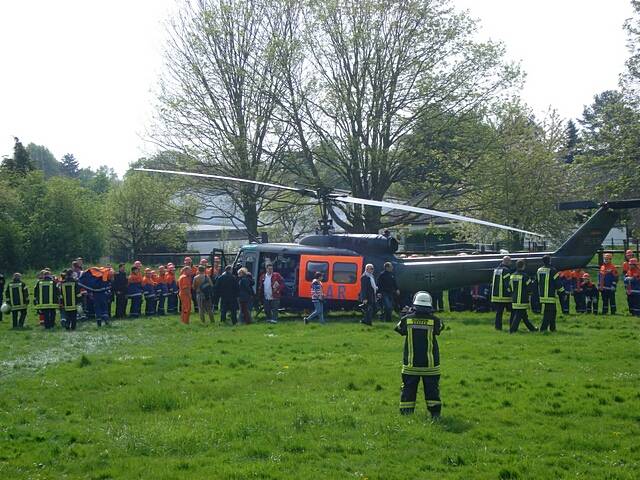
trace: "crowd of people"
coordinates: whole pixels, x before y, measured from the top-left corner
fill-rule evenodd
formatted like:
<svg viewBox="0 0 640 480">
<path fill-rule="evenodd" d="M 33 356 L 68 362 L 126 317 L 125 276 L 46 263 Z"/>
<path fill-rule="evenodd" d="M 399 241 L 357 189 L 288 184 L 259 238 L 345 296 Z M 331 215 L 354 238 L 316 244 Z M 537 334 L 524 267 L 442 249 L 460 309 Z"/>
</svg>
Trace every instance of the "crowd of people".
<svg viewBox="0 0 640 480">
<path fill-rule="evenodd" d="M 620 275 L 617 267 L 612 263 L 613 255 L 608 253 L 603 256 L 603 262 L 599 268 L 596 283 L 591 280 L 590 274 L 580 269 L 559 271 L 552 266 L 550 256 L 543 256 L 543 266 L 538 269 L 534 278 L 525 273 L 525 261 L 519 259 L 514 270 L 510 256 L 505 256 L 494 270 L 490 293 L 491 304 L 496 313 L 495 320 L 495 328 L 501 331 L 504 310 L 511 312 L 509 322 L 511 333 L 517 331 L 521 320 L 530 331 L 538 331 L 528 318 L 528 310 L 543 316 L 540 331 L 556 331 L 556 298 L 563 314 L 569 314 L 573 297 L 576 313 L 607 314 L 617 314 L 616 291 Z M 622 275 L 629 313 L 635 316 L 640 316 L 640 265 L 631 250 L 627 250 L 622 268 Z M 483 286 L 483 304 L 485 304 L 487 286 Z M 599 310 L 599 300 L 602 300 L 602 309 Z"/>
<path fill-rule="evenodd" d="M 221 269 L 220 258 L 214 257 L 212 266 L 204 257 L 196 266 L 190 257 L 185 257 L 182 266 L 177 267 L 171 262 L 153 269 L 136 260 L 128 273 L 123 263 L 115 270 L 110 266 L 84 268 L 82 257 L 73 261 L 70 268 L 55 276 L 48 267 L 39 272 L 36 285 L 31 293 L 18 272 L 6 281 L 0 274 L 0 304 L 3 300 L 11 312 L 14 328 L 24 326 L 31 298 L 44 328 L 53 328 L 58 312 L 62 326 L 71 330 L 76 328 L 78 320 L 95 319 L 98 326 L 109 323 L 111 319 L 134 318 L 179 313 L 183 323 L 189 323 L 192 312 L 199 314 L 200 320 L 214 322 L 214 312 L 219 311 L 221 322 L 250 324 L 256 303 L 263 307 L 268 322 L 277 324 L 281 298 L 285 292 L 285 281 L 269 262 L 257 282 L 246 268 L 234 269 L 229 265 Z M 510 328 L 515 331 L 521 321 L 531 330 L 535 328 L 528 318 L 527 310 L 544 315 L 540 330 L 555 329 L 555 323 L 551 321 L 557 298 L 562 312 L 568 315 L 573 298 L 576 313 L 615 314 L 617 310 L 615 295 L 619 274 L 610 254 L 605 254 L 595 284 L 589 274 L 580 269 L 559 271 L 549 264 L 543 266 L 531 279 L 524 271 L 525 264 L 513 266 L 509 256 L 505 256 L 493 273 L 492 283 L 448 290 L 450 311 L 495 312 L 495 329 L 502 329 L 503 311 L 510 312 Z M 380 275 L 374 275 L 374 265 L 366 265 L 360 281 L 360 294 L 363 324 L 371 325 L 376 312 L 382 321 L 391 321 L 392 312 L 400 309 L 400 294 L 391 262 L 386 262 Z M 627 249 L 622 274 L 630 313 L 640 317 L 640 266 L 632 251 Z M 317 272 L 311 285 L 310 298 L 313 312 L 303 320 L 325 322 L 323 275 Z M 443 292 L 432 292 L 434 312 L 444 311 Z"/>
<path fill-rule="evenodd" d="M 111 266 L 84 268 L 82 257 L 73 261 L 71 267 L 56 276 L 48 267 L 39 272 L 33 292 L 30 292 L 20 273 L 15 273 L 8 282 L 0 274 L 0 300 L 6 313 L 11 312 L 14 329 L 23 327 L 31 302 L 37 310 L 41 324 L 47 329 L 53 328 L 59 311 L 61 325 L 70 330 L 76 329 L 78 320 L 94 319 L 99 327 L 114 319 L 160 316 L 179 313 L 182 322 L 188 324 L 193 311 L 199 314 L 200 320 L 214 322 L 214 311 L 220 310 L 220 322 L 225 323 L 229 315 L 232 324 L 240 323 L 247 324 L 252 323 L 252 313 L 256 299 L 260 299 L 269 323 L 277 323 L 281 297 L 285 288 L 285 283 L 281 275 L 273 270 L 273 265 L 268 264 L 259 279 L 257 292 L 254 291 L 255 282 L 247 268 L 240 268 L 234 271 L 230 265 L 221 268 L 219 257 L 215 257 L 212 266 L 203 258 L 196 267 L 190 257 L 185 257 L 179 272 L 173 262 L 156 268 L 144 267 L 140 261 L 135 261 L 127 274 L 126 264 L 120 263 L 116 272 Z M 323 298 L 321 282 L 313 298 L 320 303 Z M 112 314 L 114 302 L 116 314 Z"/>
</svg>

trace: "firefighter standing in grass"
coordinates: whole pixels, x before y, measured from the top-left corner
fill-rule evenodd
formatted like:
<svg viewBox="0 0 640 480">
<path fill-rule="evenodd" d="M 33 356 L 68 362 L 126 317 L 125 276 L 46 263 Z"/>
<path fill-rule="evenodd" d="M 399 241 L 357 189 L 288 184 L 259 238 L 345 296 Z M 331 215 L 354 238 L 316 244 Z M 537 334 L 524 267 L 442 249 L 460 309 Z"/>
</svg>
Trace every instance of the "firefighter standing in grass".
<svg viewBox="0 0 640 480">
<path fill-rule="evenodd" d="M 512 301 L 513 317 L 510 328 L 510 333 L 515 333 L 518 329 L 520 321 L 524 322 L 529 331 L 537 331 L 537 328 L 532 324 L 528 318 L 527 308 L 529 307 L 529 290 L 533 282 L 525 272 L 525 261 L 521 259 L 516 262 L 516 272 L 510 276 L 510 287 L 512 294 Z"/>
<path fill-rule="evenodd" d="M 543 266 L 537 270 L 537 286 L 542 307 L 542 311 L 543 317 L 540 331 L 546 331 L 548 327 L 552 332 L 556 332 L 556 315 L 557 311 L 556 296 L 564 291 L 559 278 L 559 272 L 551 264 L 551 257 L 545 254 L 542 258 Z"/>
<path fill-rule="evenodd" d="M 82 297 L 77 281 L 73 277 L 73 272 L 71 269 L 66 271 L 64 281 L 59 284 L 59 294 L 61 301 L 61 308 L 65 313 L 66 318 L 65 327 L 68 330 L 75 330 L 77 323 L 77 310 L 79 301 Z"/>
<path fill-rule="evenodd" d="M 36 284 L 34 288 L 34 303 L 42 313 L 44 317 L 44 325 L 45 329 L 52 329 L 55 324 L 55 314 L 58 307 L 58 290 L 54 279 L 50 271 L 44 270 L 42 273 L 42 277 Z"/>
<path fill-rule="evenodd" d="M 443 328 L 443 324 L 433 313 L 431 296 L 426 292 L 422 291 L 415 294 L 411 310 L 401 318 L 395 329 L 400 335 L 405 336 L 402 373 L 402 386 L 400 402 L 400 413 L 405 415 L 414 413 L 418 386 L 422 378 L 427 408 L 433 418 L 440 418 L 441 408 L 441 402 L 439 394 L 440 363 L 438 342 L 436 338 Z"/>
<path fill-rule="evenodd" d="M 14 329 L 24 327 L 29 301 L 29 294 L 27 286 L 22 280 L 22 275 L 19 273 L 14 273 L 12 280 L 6 285 L 5 293 L 6 301 L 11 308 L 12 320 L 12 326 Z"/>
<path fill-rule="evenodd" d="M 598 278 L 598 289 L 602 298 L 602 313 L 603 315 L 608 313 L 610 307 L 611 314 L 616 314 L 616 303 L 615 294 L 618 278 L 618 270 L 612 262 L 612 254 L 606 253 L 604 256 L 604 263 L 600 266 Z"/>
<path fill-rule="evenodd" d="M 491 300 L 496 311 L 495 322 L 495 330 L 502 330 L 503 313 L 505 309 L 512 312 L 511 307 L 511 296 L 509 284 L 510 276 L 512 272 L 511 267 L 511 257 L 505 256 L 499 266 L 494 269 L 491 291 Z M 510 324 L 513 313 L 510 314 Z"/>
</svg>

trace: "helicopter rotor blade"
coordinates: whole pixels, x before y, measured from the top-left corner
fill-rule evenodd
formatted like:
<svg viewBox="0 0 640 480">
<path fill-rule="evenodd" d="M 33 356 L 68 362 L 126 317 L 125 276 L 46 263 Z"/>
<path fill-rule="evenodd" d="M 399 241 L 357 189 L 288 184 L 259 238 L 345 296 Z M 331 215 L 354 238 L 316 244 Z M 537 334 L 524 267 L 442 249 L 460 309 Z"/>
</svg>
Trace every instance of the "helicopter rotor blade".
<svg viewBox="0 0 640 480">
<path fill-rule="evenodd" d="M 133 170 L 137 171 L 161 173 L 197 177 L 214 179 L 237 182 L 260 185 L 272 188 L 297 192 L 298 193 L 309 196 L 317 197 L 317 192 L 311 189 L 290 187 L 281 185 L 264 182 L 233 177 L 222 176 L 218 175 L 189 172 L 144 168 L 136 168 Z"/>
<path fill-rule="evenodd" d="M 332 196 L 333 200 L 339 201 L 347 203 L 365 205 L 379 207 L 429 215 L 467 222 L 503 229 L 509 230 L 541 237 L 544 235 L 512 227 L 454 214 L 418 207 L 382 201 L 371 200 L 348 196 L 337 196 Z"/>
</svg>

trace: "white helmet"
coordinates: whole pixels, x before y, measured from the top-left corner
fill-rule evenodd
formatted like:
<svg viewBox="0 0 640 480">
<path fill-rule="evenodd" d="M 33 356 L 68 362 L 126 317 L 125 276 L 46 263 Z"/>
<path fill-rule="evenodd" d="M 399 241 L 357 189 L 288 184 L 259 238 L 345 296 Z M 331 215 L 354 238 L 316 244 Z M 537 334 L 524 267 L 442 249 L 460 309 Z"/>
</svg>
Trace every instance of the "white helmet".
<svg viewBox="0 0 640 480">
<path fill-rule="evenodd" d="M 4 302 L 1 306 L 0 308 L 0 312 L 5 313 L 5 314 L 10 312 L 11 310 L 11 308 L 8 303 Z"/>
<path fill-rule="evenodd" d="M 428 292 L 424 291 L 418 291 L 414 296 L 413 301 L 413 305 L 416 306 L 428 307 L 432 307 L 432 297 Z"/>
</svg>

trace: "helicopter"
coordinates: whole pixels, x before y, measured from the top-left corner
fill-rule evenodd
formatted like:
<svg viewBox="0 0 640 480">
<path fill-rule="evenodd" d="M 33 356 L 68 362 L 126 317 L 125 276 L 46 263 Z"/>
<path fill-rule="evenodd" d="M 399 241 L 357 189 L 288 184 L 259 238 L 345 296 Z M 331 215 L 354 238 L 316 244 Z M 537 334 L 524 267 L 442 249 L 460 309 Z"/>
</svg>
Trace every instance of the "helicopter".
<svg viewBox="0 0 640 480">
<path fill-rule="evenodd" d="M 335 234 L 329 214 L 330 202 L 338 202 L 373 206 L 441 217 L 539 236 L 534 232 L 451 213 L 396 203 L 359 198 L 327 189 L 300 188 L 219 175 L 144 168 L 137 168 L 138 171 L 197 177 L 261 185 L 276 189 L 292 191 L 317 199 L 320 211 L 319 233 L 302 238 L 298 243 L 272 243 L 250 244 L 241 247 L 234 261 L 235 267 L 244 266 L 256 279 L 265 269 L 265 265 L 272 264 L 284 279 L 286 287 L 279 306 L 286 310 L 301 310 L 309 307 L 311 296 L 311 284 L 317 271 L 322 273 L 326 306 L 330 309 L 353 310 L 360 304 L 360 278 L 367 264 L 372 264 L 379 273 L 386 262 L 392 263 L 402 299 L 410 299 L 416 291 L 441 291 L 491 282 L 493 270 L 502 260 L 503 254 L 484 254 L 402 258 L 396 255 L 399 245 L 394 237 L 376 234 Z M 543 255 L 551 255 L 554 266 L 560 270 L 584 268 L 597 252 L 610 230 L 619 219 L 619 212 L 624 209 L 640 207 L 640 199 L 602 202 L 598 210 L 555 251 L 510 254 L 513 261 L 526 260 L 526 273 L 533 275 L 541 265 Z"/>
</svg>

